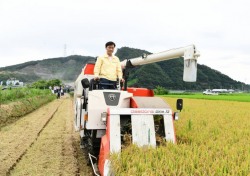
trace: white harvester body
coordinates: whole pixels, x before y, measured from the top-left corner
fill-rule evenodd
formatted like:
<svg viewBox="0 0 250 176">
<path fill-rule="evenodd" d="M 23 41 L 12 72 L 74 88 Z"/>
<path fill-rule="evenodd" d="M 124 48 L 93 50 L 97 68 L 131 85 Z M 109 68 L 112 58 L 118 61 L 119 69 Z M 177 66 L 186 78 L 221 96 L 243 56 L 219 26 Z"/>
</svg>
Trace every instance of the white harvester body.
<svg viewBox="0 0 250 176">
<path fill-rule="evenodd" d="M 154 97 L 153 91 L 145 88 L 127 88 L 126 81 L 123 90 L 119 85 L 117 90 L 98 90 L 98 84 L 93 79 L 94 62 L 85 65 L 81 73 L 78 77 L 75 83 L 74 101 L 75 117 L 75 129 L 80 132 L 81 140 L 81 146 L 87 149 L 91 164 L 96 175 L 110 175 L 110 166 L 109 153 L 120 152 L 127 144 L 125 138 L 131 143 L 141 146 L 156 146 L 160 144 L 159 139 L 171 142 L 176 143 L 176 139 L 174 125 L 174 120 L 177 120 L 179 117 L 178 113 L 173 111 L 165 101 L 159 97 Z M 184 63 L 183 80 L 189 82 L 195 82 L 197 77 L 197 59 L 200 55 L 193 44 L 186 47 L 174 49 L 155 54 L 147 55 L 143 55 L 137 58 L 124 60 L 121 64 L 125 69 L 130 67 L 183 57 Z M 178 111 L 182 109 L 183 100 L 177 100 L 177 107 Z"/>
</svg>

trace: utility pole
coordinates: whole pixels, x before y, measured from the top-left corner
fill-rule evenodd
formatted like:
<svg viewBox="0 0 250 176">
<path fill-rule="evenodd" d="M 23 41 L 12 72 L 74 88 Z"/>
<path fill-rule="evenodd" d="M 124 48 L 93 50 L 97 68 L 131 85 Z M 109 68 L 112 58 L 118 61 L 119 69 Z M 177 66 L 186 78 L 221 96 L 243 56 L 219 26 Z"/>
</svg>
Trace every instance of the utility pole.
<svg viewBox="0 0 250 176">
<path fill-rule="evenodd" d="M 67 57 L 67 46 L 68 45 L 64 44 L 64 49 L 63 56 L 66 57 Z"/>
</svg>

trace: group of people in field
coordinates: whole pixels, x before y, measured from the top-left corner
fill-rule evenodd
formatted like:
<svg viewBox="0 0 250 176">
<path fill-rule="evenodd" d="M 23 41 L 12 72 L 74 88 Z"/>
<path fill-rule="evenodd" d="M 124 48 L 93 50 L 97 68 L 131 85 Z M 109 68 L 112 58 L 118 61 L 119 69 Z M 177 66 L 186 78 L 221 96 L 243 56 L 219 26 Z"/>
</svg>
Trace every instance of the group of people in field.
<svg viewBox="0 0 250 176">
<path fill-rule="evenodd" d="M 50 87 L 50 88 L 52 92 L 52 93 L 57 95 L 57 99 L 61 99 L 59 98 L 64 95 L 64 90 L 62 86 L 53 86 L 55 87 Z"/>
</svg>

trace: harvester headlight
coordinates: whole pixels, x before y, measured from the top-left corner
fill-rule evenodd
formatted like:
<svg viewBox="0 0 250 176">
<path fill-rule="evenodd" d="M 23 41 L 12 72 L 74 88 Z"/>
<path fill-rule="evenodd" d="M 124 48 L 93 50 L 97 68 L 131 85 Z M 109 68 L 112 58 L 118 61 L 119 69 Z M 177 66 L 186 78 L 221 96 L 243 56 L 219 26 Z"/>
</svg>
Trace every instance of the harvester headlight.
<svg viewBox="0 0 250 176">
<path fill-rule="evenodd" d="M 106 122 L 107 118 L 107 114 L 108 113 L 104 112 L 102 113 L 101 114 L 101 121 Z"/>
</svg>

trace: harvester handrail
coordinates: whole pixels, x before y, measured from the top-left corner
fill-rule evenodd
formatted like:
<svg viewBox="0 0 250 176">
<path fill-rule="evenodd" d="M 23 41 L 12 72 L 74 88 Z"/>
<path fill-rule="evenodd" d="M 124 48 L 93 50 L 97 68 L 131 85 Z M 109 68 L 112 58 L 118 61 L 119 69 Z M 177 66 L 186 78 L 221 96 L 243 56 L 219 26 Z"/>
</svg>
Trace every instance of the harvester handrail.
<svg viewBox="0 0 250 176">
<path fill-rule="evenodd" d="M 89 153 L 88 153 L 90 161 L 91 161 L 92 168 L 94 172 L 94 174 L 97 176 L 101 176 L 96 172 L 92 159 L 93 158 L 97 160 L 97 159 L 98 158 L 93 155 Z"/>
</svg>

